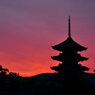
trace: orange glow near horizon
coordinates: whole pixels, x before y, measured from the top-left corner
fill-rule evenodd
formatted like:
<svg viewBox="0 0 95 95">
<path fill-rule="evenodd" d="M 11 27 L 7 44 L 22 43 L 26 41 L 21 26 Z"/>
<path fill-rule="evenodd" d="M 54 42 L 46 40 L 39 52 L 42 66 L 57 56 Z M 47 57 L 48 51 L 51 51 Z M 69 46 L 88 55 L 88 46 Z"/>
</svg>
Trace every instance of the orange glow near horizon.
<svg viewBox="0 0 95 95">
<path fill-rule="evenodd" d="M 56 45 L 61 42 L 65 40 L 68 36 L 68 17 L 70 14 L 71 18 L 71 34 L 73 39 L 78 43 L 88 48 L 86 51 L 79 53 L 86 57 L 90 58 L 88 59 L 90 60 L 80 63 L 90 68 L 92 70 L 88 71 L 92 73 L 95 68 L 95 39 L 95 9 L 95 1 L 93 0 L 92 1 L 88 0 L 86 2 L 83 0 L 32 0 L 0 0 L 0 5 L 1 3 L 0 10 L 0 60 L 0 64 L 5 68 L 9 68 L 10 72 L 14 72 L 18 73 L 23 76 L 30 76 L 42 73 L 44 73 L 55 72 L 50 69 L 51 66 L 55 66 L 59 64 L 60 62 L 55 61 L 50 58 L 51 56 L 55 56 L 60 53 L 59 52 L 52 49 L 51 46 Z"/>
</svg>

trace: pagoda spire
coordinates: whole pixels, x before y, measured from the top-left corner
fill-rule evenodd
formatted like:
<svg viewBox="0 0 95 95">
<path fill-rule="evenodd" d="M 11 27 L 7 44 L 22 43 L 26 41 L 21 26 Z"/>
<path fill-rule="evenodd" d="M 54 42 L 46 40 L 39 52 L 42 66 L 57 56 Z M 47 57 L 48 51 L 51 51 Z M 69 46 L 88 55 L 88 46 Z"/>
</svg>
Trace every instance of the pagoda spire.
<svg viewBox="0 0 95 95">
<path fill-rule="evenodd" d="M 68 35 L 70 39 L 71 37 L 71 25 L 70 21 L 70 17 L 69 15 L 68 26 Z"/>
</svg>

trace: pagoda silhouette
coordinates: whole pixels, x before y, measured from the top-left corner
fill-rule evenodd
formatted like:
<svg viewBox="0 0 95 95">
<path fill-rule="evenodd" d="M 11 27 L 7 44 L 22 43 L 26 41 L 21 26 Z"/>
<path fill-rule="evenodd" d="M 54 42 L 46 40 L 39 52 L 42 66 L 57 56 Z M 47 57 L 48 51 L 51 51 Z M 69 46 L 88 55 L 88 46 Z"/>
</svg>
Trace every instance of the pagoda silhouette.
<svg viewBox="0 0 95 95">
<path fill-rule="evenodd" d="M 87 48 L 83 46 L 82 46 L 74 41 L 71 36 L 71 26 L 70 21 L 70 17 L 69 15 L 68 26 L 68 38 L 66 40 L 59 44 L 51 47 L 54 48 L 52 49 L 62 52 L 57 56 L 51 56 L 52 59 L 55 60 L 62 62 L 57 66 L 50 67 L 52 68 L 50 69 L 57 71 L 60 76 L 64 76 L 65 77 L 70 76 L 74 76 L 78 75 L 77 76 L 82 73 L 84 73 L 84 71 L 88 71 L 90 69 L 86 67 L 81 65 L 82 64 L 78 64 L 78 62 L 81 62 L 89 59 L 85 57 L 83 57 L 77 52 L 80 52 L 86 50 L 87 50 Z"/>
</svg>

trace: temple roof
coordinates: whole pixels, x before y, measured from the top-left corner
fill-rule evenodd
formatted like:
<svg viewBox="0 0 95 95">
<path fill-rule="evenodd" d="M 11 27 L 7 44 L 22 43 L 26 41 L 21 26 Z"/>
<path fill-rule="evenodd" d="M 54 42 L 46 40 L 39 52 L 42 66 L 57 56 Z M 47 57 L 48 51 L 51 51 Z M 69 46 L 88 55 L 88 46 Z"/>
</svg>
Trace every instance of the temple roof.
<svg viewBox="0 0 95 95">
<path fill-rule="evenodd" d="M 71 37 L 68 37 L 66 40 L 59 44 L 51 47 L 54 49 L 60 51 L 64 51 L 64 49 L 73 49 L 77 51 L 80 51 L 88 49 L 87 48 L 83 46 L 82 46 L 74 41 Z"/>
<path fill-rule="evenodd" d="M 74 41 L 71 36 L 71 28 L 70 17 L 69 15 L 68 26 L 68 38 L 66 40 L 59 44 L 51 47 L 56 50 L 63 51 L 65 49 L 70 49 L 68 50 L 72 49 L 70 50 L 80 51 L 88 49 L 87 48 L 83 46 L 82 46 Z"/>
<path fill-rule="evenodd" d="M 64 63 L 64 60 L 67 60 L 67 63 L 69 60 L 71 65 L 71 61 L 75 60 L 79 62 L 80 61 L 84 61 L 89 59 L 85 57 L 83 57 L 79 54 L 78 54 L 74 56 L 73 55 L 69 56 L 66 57 L 65 55 L 65 57 L 61 54 L 57 56 L 52 56 L 50 57 L 54 60 L 63 61 Z"/>
<path fill-rule="evenodd" d="M 66 68 L 63 64 L 59 64 L 59 66 L 55 66 L 51 67 L 51 69 L 57 71 L 62 71 L 60 72 L 64 71 L 63 72 L 67 70 L 67 72 L 71 71 L 69 72 L 75 71 L 73 72 L 79 71 L 83 71 L 81 72 L 86 71 L 90 70 L 89 69 L 88 67 L 83 66 L 80 64 L 78 64 L 75 66 L 72 65 Z"/>
</svg>

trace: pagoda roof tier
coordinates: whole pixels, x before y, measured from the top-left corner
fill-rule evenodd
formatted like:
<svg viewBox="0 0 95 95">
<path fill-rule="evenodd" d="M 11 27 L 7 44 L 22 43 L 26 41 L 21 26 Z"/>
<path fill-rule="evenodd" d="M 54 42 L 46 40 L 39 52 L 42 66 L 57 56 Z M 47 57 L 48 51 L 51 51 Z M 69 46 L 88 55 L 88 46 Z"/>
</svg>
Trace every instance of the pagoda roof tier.
<svg viewBox="0 0 95 95">
<path fill-rule="evenodd" d="M 54 49 L 60 51 L 68 50 L 69 48 L 69 50 L 82 51 L 88 49 L 86 47 L 82 46 L 74 41 L 71 37 L 68 37 L 66 40 L 59 44 L 51 47 Z"/>
<path fill-rule="evenodd" d="M 88 58 L 80 56 L 80 54 L 75 55 L 77 56 L 70 56 L 72 57 L 69 56 L 65 57 L 61 55 L 56 56 L 52 56 L 50 57 L 54 60 L 60 61 L 64 61 L 64 59 L 69 61 L 74 60 L 76 59 L 78 62 L 81 61 L 88 60 Z"/>
<path fill-rule="evenodd" d="M 85 70 L 88 71 L 89 69 L 89 68 L 81 65 L 81 64 L 76 65 L 78 66 L 70 66 L 70 69 L 69 66 L 67 70 L 63 64 L 59 64 L 59 66 L 54 66 L 50 68 L 53 70 L 55 70 L 61 72 L 59 71 L 64 71 L 68 70 L 73 71 L 78 71 L 76 70 L 85 71 Z"/>
</svg>

